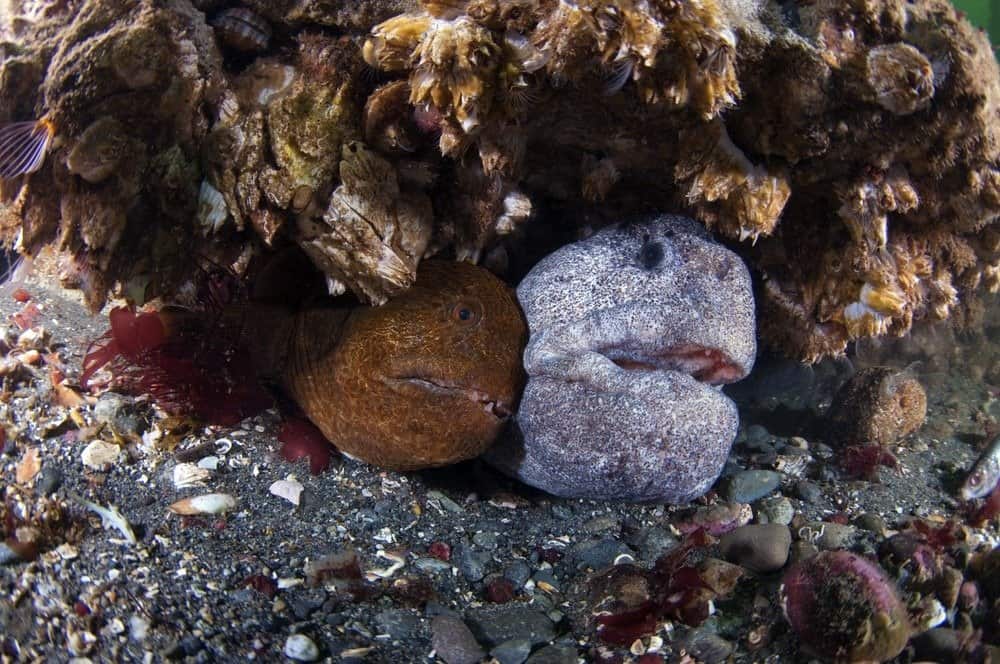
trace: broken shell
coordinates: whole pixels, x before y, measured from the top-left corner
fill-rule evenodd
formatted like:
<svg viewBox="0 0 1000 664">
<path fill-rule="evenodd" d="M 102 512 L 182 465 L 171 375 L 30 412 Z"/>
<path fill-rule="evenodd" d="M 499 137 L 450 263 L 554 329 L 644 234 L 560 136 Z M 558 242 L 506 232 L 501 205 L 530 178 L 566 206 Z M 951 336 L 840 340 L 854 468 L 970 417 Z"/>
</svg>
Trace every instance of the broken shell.
<svg viewBox="0 0 1000 664">
<path fill-rule="evenodd" d="M 303 485 L 294 479 L 276 480 L 269 488 L 270 493 L 274 495 L 289 501 L 297 507 L 300 503 L 301 495 L 304 489 Z"/>
<path fill-rule="evenodd" d="M 224 224 L 229 216 L 227 205 L 221 193 L 206 180 L 203 180 L 200 187 L 197 218 L 201 231 L 207 235 L 217 232 Z"/>
<path fill-rule="evenodd" d="M 100 440 L 94 440 L 85 448 L 81 454 L 81 459 L 84 465 L 91 469 L 101 471 L 106 469 L 118 461 L 121 451 L 117 445 Z"/>
<path fill-rule="evenodd" d="M 173 468 L 173 481 L 176 489 L 181 489 L 204 485 L 204 482 L 211 476 L 211 471 L 191 463 L 181 463 Z"/>
<path fill-rule="evenodd" d="M 182 499 L 170 505 L 168 509 L 173 513 L 186 516 L 210 514 L 221 514 L 234 509 L 237 503 L 235 498 L 229 494 L 219 493 L 211 493 Z"/>
<path fill-rule="evenodd" d="M 87 509 L 99 515 L 102 521 L 102 526 L 106 529 L 113 528 L 119 531 L 126 539 L 130 543 L 135 545 L 138 541 L 128 521 L 114 506 L 104 507 L 74 494 L 69 496 L 82 505 Z"/>
</svg>

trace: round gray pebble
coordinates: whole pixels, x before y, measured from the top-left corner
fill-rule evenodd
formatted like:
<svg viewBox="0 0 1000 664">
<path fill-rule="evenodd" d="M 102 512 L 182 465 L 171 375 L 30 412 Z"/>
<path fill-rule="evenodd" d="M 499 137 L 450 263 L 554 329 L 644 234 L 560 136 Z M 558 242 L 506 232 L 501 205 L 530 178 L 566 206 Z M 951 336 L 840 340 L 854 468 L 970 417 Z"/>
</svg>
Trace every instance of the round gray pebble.
<svg viewBox="0 0 1000 664">
<path fill-rule="evenodd" d="M 782 496 L 764 498 L 756 505 L 757 519 L 760 524 L 770 523 L 788 525 L 791 521 L 794 515 L 794 509 L 790 501 L 786 498 Z"/>
</svg>

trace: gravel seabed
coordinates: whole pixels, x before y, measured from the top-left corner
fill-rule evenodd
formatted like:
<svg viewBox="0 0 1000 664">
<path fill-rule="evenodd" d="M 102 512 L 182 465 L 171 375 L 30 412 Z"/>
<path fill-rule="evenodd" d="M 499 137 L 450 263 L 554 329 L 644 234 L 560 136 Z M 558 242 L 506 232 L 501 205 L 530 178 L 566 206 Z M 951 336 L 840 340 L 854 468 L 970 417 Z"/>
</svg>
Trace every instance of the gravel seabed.
<svg viewBox="0 0 1000 664">
<path fill-rule="evenodd" d="M 515 483 L 477 461 L 435 471 L 405 474 L 381 471 L 336 456 L 329 471 L 313 477 L 305 463 L 287 463 L 278 454 L 279 413 L 269 410 L 232 428 L 197 428 L 170 451 L 152 440 L 163 422 L 143 399 L 119 401 L 112 414 L 147 431 L 146 443 L 123 441 L 123 453 L 103 471 L 87 468 L 80 457 L 87 444 L 66 409 L 55 403 L 45 359 L 5 382 L 12 390 L 0 404 L 0 419 L 11 433 L 0 458 L 8 512 L 57 505 L 63 520 L 48 529 L 41 555 L 28 562 L 6 551 L 0 569 L 0 627 L 3 661 L 223 661 L 301 659 L 378 662 L 479 661 L 492 655 L 505 662 L 641 661 L 809 661 L 783 618 L 777 595 L 781 573 L 746 574 L 729 597 L 715 599 L 710 619 L 693 631 L 676 621 L 661 621 L 658 633 L 625 647 L 602 646 L 589 615 L 587 583 L 600 570 L 616 563 L 647 566 L 682 537 L 676 528 L 694 508 L 723 500 L 715 493 L 689 506 L 611 504 L 559 499 Z M 948 369 L 921 376 L 928 389 L 928 421 L 896 449 L 900 468 L 880 470 L 878 483 L 848 479 L 835 467 L 832 450 L 811 438 L 793 439 L 795 419 L 756 404 L 743 412 L 742 431 L 724 475 L 755 469 L 778 471 L 778 488 L 752 504 L 753 523 L 792 518 L 792 538 L 873 555 L 886 535 L 916 515 L 938 523 L 961 514 L 955 491 L 984 437 L 984 421 L 1000 412 L 988 384 L 997 372 L 996 349 L 976 346 Z M 30 281 L 23 285 L 42 312 L 36 323 L 52 334 L 47 347 L 59 353 L 72 384 L 88 343 L 105 331 L 106 317 L 89 317 L 72 295 Z M 221 439 L 232 441 L 202 485 L 178 490 L 173 479 L 179 452 Z M 354 549 L 370 582 L 310 584 L 306 565 L 331 554 Z M 226 514 L 182 517 L 167 510 L 178 499 L 208 493 L 231 494 L 237 506 Z M 135 532 L 135 544 L 72 498 L 77 495 L 102 506 L 116 506 Z M 996 539 L 995 522 L 984 528 L 965 528 L 967 550 L 988 549 Z M 298 507 L 269 491 L 274 481 L 294 479 L 304 487 Z M 26 305 L 14 300 L 10 283 L 0 290 L 0 327 Z M 806 523 L 843 521 L 843 514 L 856 528 L 824 528 L 820 540 Z M 16 477 L 32 448 L 42 468 L 28 479 Z M 78 408 L 87 433 L 95 421 L 92 405 Z M 760 625 L 770 625 L 764 645 L 747 640 Z M 735 494 L 731 479 L 716 488 L 733 500 L 748 496 Z M 913 660 L 912 646 L 898 661 Z"/>
</svg>

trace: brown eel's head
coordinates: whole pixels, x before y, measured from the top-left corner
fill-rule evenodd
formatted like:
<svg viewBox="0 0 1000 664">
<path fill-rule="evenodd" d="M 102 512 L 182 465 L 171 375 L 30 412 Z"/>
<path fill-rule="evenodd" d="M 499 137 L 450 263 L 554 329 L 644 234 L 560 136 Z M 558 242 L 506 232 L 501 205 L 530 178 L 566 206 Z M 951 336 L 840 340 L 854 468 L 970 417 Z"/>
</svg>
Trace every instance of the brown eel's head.
<svg viewBox="0 0 1000 664">
<path fill-rule="evenodd" d="M 310 390 L 299 378 L 295 392 L 308 415 L 337 447 L 350 456 L 383 467 L 404 470 L 445 465 L 478 456 L 492 443 L 515 408 L 524 384 L 522 353 L 527 340 L 527 327 L 513 291 L 488 271 L 470 264 L 442 261 L 422 262 L 415 285 L 381 307 L 357 310 L 349 319 L 335 348 L 310 369 L 310 384 L 322 383 L 323 390 Z"/>
</svg>

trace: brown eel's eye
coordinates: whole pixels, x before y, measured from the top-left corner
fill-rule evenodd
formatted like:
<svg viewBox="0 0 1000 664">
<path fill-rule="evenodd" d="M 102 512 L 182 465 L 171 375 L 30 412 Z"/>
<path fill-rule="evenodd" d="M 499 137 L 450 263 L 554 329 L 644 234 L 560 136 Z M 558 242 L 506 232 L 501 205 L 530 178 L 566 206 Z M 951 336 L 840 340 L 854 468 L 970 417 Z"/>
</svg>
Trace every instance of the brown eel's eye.
<svg viewBox="0 0 1000 664">
<path fill-rule="evenodd" d="M 451 315 L 453 320 L 465 324 L 475 323 L 479 317 L 476 308 L 470 304 L 460 303 L 453 307 Z"/>
</svg>

